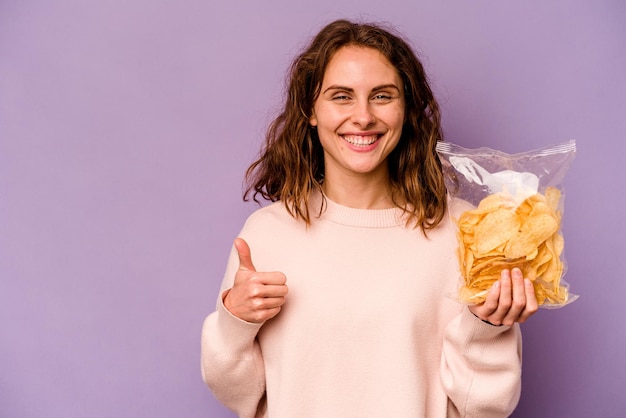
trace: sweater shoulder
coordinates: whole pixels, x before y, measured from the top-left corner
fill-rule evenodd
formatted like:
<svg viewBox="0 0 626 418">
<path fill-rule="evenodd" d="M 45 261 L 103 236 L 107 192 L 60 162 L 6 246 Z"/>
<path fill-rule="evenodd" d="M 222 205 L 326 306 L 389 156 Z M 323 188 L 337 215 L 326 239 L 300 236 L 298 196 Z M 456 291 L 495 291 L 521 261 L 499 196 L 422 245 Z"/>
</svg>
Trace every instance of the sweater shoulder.
<svg viewBox="0 0 626 418">
<path fill-rule="evenodd" d="M 252 234 L 261 234 L 265 235 L 270 234 L 278 229 L 291 228 L 297 228 L 301 225 L 304 225 L 304 222 L 297 219 L 289 213 L 283 202 L 277 201 L 258 209 L 251 214 L 245 222 L 241 233 L 245 235 Z"/>
</svg>

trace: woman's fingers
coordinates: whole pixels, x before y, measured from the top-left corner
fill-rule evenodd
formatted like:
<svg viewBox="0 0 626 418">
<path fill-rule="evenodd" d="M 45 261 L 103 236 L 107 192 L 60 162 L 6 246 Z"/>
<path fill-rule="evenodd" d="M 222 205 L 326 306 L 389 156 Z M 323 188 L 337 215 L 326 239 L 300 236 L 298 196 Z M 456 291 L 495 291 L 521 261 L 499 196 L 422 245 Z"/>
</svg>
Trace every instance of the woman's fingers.
<svg viewBox="0 0 626 418">
<path fill-rule="evenodd" d="M 500 283 L 500 291 L 498 307 L 497 308 L 493 315 L 493 319 L 498 323 L 496 324 L 502 324 L 503 320 L 509 312 L 513 303 L 512 286 L 512 282 L 511 275 L 509 270 L 503 270 L 501 274 Z"/>
<path fill-rule="evenodd" d="M 531 316 L 538 311 L 538 304 L 534 288 L 532 281 L 528 279 L 524 279 L 524 284 L 526 300 L 526 305 L 524 310 L 520 316 L 518 322 L 523 323 Z"/>
<path fill-rule="evenodd" d="M 500 279 L 493 285 L 488 294 L 485 301 L 482 305 L 470 307 L 470 310 L 478 317 L 494 325 L 506 325 L 510 326 L 517 322 L 524 322 L 533 314 L 538 310 L 538 304 L 535 296 L 533 284 L 530 280 L 524 278 L 520 269 L 515 268 L 512 270 L 503 270 Z"/>
<path fill-rule="evenodd" d="M 511 272 L 507 271 L 509 277 L 510 287 L 510 294 L 511 302 L 502 319 L 502 324 L 510 326 L 519 321 L 520 316 L 526 307 L 526 292 L 522 273 L 518 268 L 514 268 Z"/>
</svg>

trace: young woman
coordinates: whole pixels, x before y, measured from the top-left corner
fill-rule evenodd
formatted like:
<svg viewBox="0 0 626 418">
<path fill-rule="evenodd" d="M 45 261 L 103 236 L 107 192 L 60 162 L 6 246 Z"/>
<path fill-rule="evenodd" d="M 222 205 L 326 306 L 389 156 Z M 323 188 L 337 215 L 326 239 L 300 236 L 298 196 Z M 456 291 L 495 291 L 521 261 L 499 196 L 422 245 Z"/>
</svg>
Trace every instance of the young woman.
<svg viewBox="0 0 626 418">
<path fill-rule="evenodd" d="M 421 65 L 408 44 L 398 35 L 379 26 L 339 20 L 324 27 L 292 65 L 286 106 L 270 127 L 260 158 L 249 168 L 247 197 L 261 198 L 274 202 L 251 215 L 234 243 L 215 312 L 206 318 L 202 335 L 202 376 L 217 398 L 241 417 L 297 418 L 396 417 L 505 417 L 515 408 L 520 395 L 521 341 L 518 324 L 538 310 L 533 288 L 518 270 L 504 271 L 483 305 L 468 307 L 451 299 L 459 284 L 456 235 L 447 208 L 447 196 L 434 145 L 441 139 L 440 112 Z"/>
</svg>

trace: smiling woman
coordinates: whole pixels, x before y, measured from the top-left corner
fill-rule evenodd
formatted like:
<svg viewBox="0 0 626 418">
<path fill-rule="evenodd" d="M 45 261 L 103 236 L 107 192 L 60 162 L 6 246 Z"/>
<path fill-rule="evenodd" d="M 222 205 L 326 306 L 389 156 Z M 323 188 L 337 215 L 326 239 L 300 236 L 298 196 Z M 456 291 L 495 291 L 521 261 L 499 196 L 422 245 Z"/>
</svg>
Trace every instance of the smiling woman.
<svg viewBox="0 0 626 418">
<path fill-rule="evenodd" d="M 419 60 L 401 37 L 379 26 L 339 20 L 326 26 L 292 65 L 288 96 L 284 109 L 269 128 L 262 155 L 247 171 L 250 186 L 246 194 L 276 202 L 251 214 L 232 249 L 215 311 L 206 318 L 202 334 L 202 374 L 216 397 L 241 417 L 460 417 L 504 417 L 511 413 L 520 395 L 521 358 L 519 325 L 538 310 L 534 292 L 519 270 L 504 270 L 483 304 L 466 307 L 447 298 L 459 286 L 455 228 L 447 211 L 447 197 L 435 144 L 442 139 L 439 110 Z"/>
</svg>

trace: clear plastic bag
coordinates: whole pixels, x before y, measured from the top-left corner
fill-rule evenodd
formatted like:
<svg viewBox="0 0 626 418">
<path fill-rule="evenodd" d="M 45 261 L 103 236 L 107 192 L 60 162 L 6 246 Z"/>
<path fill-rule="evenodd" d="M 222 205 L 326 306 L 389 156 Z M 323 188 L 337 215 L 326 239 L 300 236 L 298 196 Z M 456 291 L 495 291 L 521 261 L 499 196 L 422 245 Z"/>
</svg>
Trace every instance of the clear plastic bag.
<svg viewBox="0 0 626 418">
<path fill-rule="evenodd" d="M 437 144 L 437 152 L 442 164 L 447 189 L 450 196 L 450 209 L 452 217 L 456 223 L 459 243 L 458 252 L 462 281 L 457 298 L 466 303 L 474 304 L 483 302 L 488 291 L 499 278 L 502 270 L 518 267 L 533 283 L 540 307 L 557 308 L 573 302 L 577 297 L 569 292 L 569 284 L 562 279 L 566 271 L 561 223 L 564 205 L 562 182 L 577 150 L 574 139 L 561 144 L 516 154 L 509 154 L 489 148 L 469 149 L 443 141 Z"/>
</svg>

